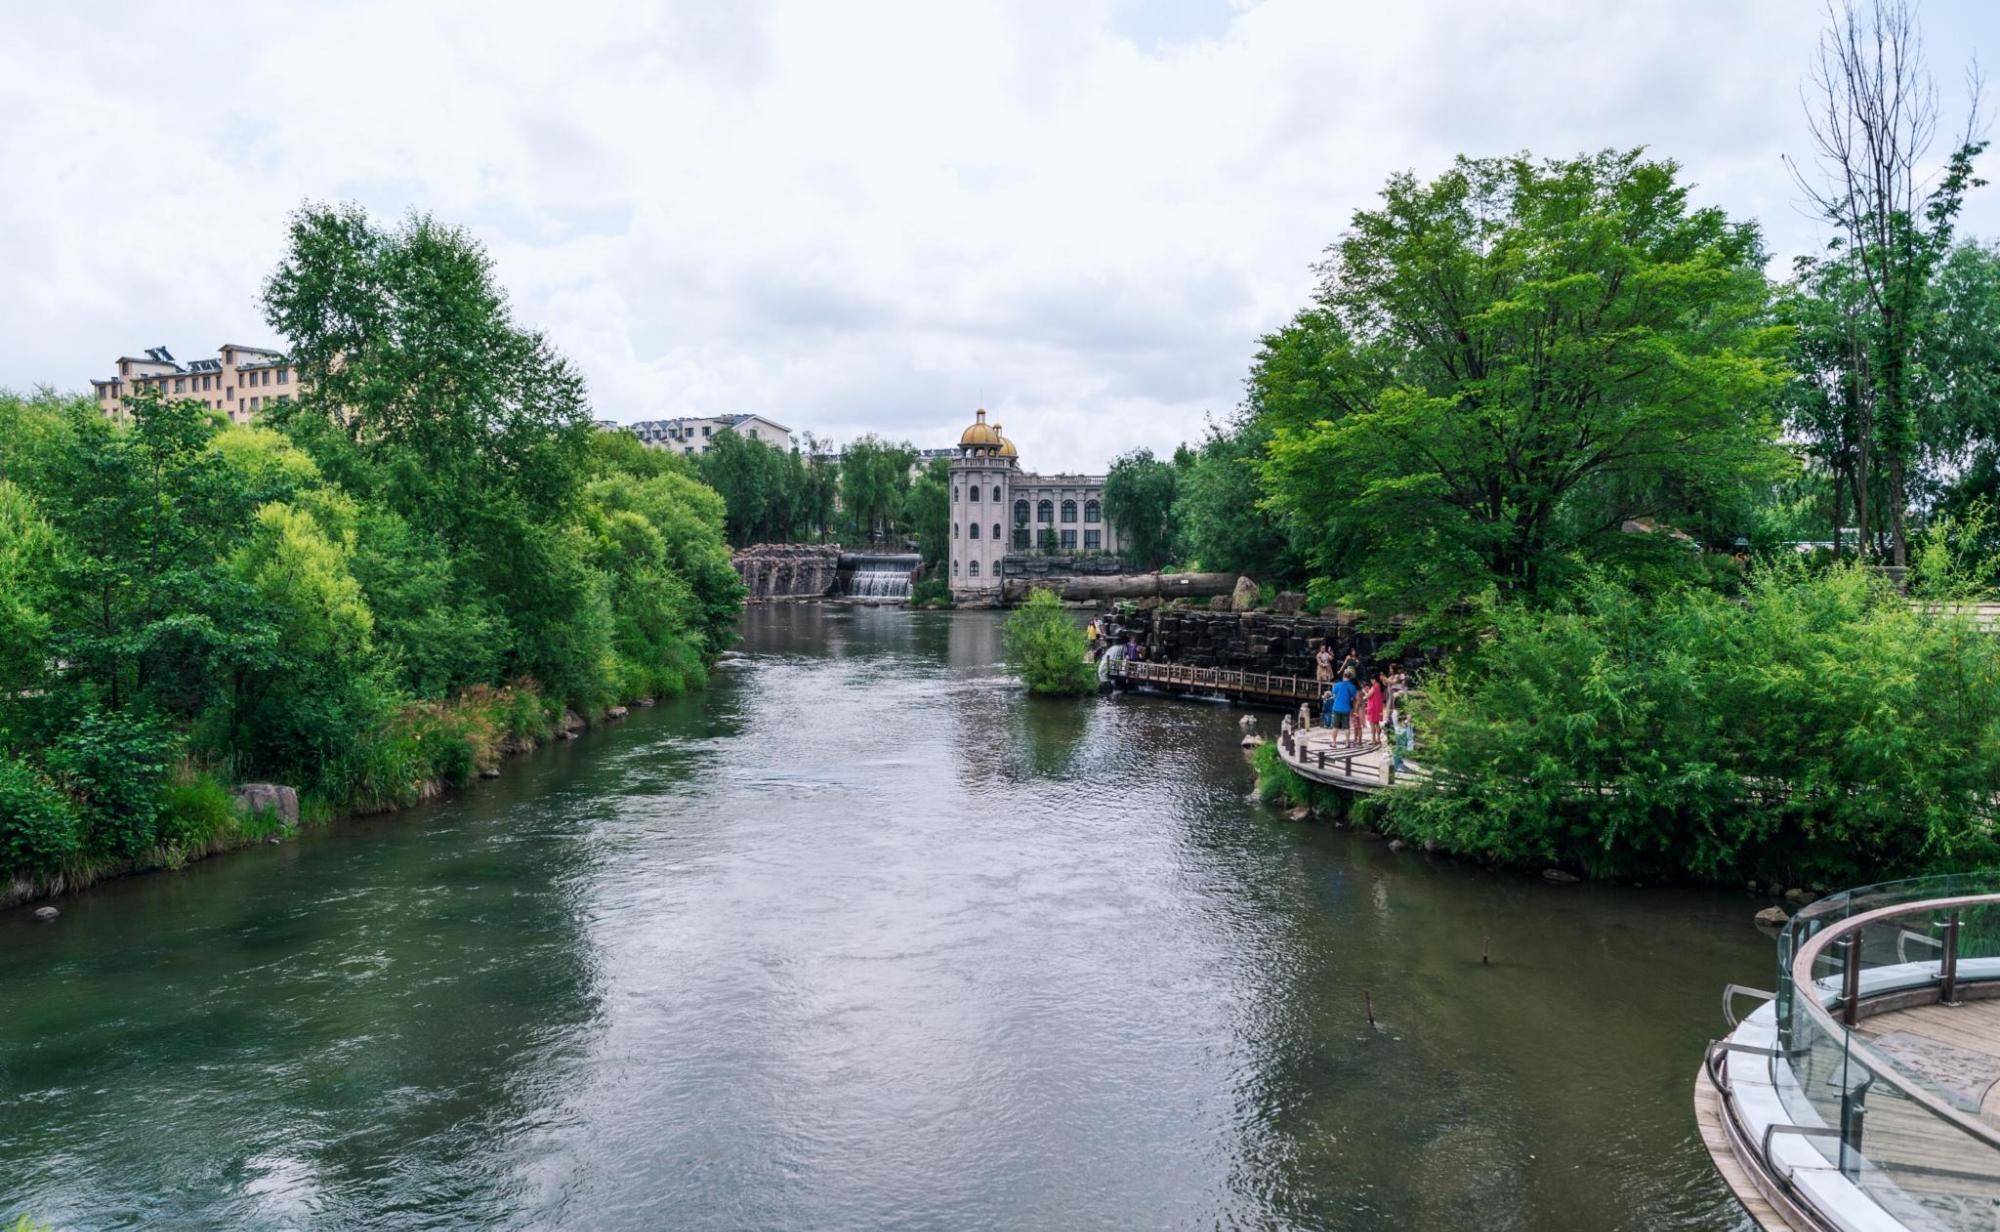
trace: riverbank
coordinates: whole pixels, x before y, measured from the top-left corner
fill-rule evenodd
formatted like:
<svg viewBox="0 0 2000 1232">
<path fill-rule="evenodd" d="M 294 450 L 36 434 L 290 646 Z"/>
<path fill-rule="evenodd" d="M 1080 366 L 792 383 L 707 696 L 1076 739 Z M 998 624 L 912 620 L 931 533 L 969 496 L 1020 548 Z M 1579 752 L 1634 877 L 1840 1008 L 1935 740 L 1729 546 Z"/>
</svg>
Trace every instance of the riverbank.
<svg viewBox="0 0 2000 1232">
<path fill-rule="evenodd" d="M 297 838 L 302 831 L 352 818 L 390 814 L 438 798 L 477 779 L 498 777 L 503 762 L 554 742 L 576 739 L 584 731 L 628 717 L 631 709 L 655 706 L 655 696 L 630 697 L 583 714 L 548 700 L 530 687 L 518 685 L 495 689 L 478 687 L 443 703 L 422 703 L 403 708 L 379 742 L 384 753 L 356 796 L 338 804 L 284 787 L 257 794 L 266 799 L 289 792 L 290 809 L 246 807 L 249 788 L 277 786 L 245 783 L 229 794 L 200 772 L 183 773 L 185 794 L 200 798 L 207 786 L 208 808 L 189 808 L 177 827 L 185 841 L 156 847 L 135 857 L 82 862 L 51 872 L 0 872 L 0 911 L 82 891 L 105 880 L 179 869 L 208 858 L 260 843 L 276 844 Z M 213 801 L 218 789 L 233 797 L 224 808 Z"/>
</svg>

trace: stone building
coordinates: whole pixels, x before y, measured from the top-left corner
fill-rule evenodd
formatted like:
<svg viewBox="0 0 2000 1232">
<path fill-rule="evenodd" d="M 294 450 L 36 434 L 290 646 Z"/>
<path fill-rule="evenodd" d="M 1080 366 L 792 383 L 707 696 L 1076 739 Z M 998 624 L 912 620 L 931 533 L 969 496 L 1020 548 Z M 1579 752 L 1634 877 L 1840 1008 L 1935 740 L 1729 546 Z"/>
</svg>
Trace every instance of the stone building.
<svg viewBox="0 0 2000 1232">
<path fill-rule="evenodd" d="M 178 362 L 164 345 L 147 349 L 142 357 L 124 356 L 117 359 L 115 377 L 91 381 L 100 410 L 110 418 L 122 420 L 128 416 L 127 397 L 150 388 L 170 400 L 193 399 L 212 409 L 224 411 L 234 423 L 247 423 L 266 406 L 292 400 L 300 388 L 297 368 L 278 350 L 224 343 L 216 358 Z"/>
<path fill-rule="evenodd" d="M 738 414 L 725 416 L 689 417 L 642 421 L 631 424 L 627 429 L 648 445 L 693 455 L 709 452 L 714 434 L 727 430 L 781 449 L 795 449 L 796 443 L 791 429 L 759 415 Z"/>
<path fill-rule="evenodd" d="M 1043 556 L 1080 558 L 1119 551 L 1118 532 L 1103 516 L 1103 475 L 1038 475 L 1021 471 L 1018 451 L 981 408 L 974 423 L 963 431 L 951 463 L 951 535 L 948 554 L 949 582 L 955 601 L 963 603 L 998 603 L 1009 559 Z"/>
</svg>

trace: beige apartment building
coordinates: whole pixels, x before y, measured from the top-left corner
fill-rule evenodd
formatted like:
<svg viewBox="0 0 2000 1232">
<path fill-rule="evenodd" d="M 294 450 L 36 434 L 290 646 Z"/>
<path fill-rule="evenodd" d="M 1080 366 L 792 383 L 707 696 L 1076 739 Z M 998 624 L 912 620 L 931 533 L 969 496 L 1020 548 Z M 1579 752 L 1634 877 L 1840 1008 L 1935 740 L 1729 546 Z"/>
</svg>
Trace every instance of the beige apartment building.
<svg viewBox="0 0 2000 1232">
<path fill-rule="evenodd" d="M 267 406 L 292 400 L 299 390 L 298 371 L 280 351 L 225 343 L 215 359 L 196 359 L 184 364 L 176 360 L 165 346 L 148 348 L 142 357 L 122 356 L 116 362 L 117 376 L 92 382 L 98 406 L 108 417 L 121 420 L 128 417 L 127 398 L 149 388 L 170 399 L 192 399 L 227 414 L 233 423 L 246 423 Z"/>
</svg>

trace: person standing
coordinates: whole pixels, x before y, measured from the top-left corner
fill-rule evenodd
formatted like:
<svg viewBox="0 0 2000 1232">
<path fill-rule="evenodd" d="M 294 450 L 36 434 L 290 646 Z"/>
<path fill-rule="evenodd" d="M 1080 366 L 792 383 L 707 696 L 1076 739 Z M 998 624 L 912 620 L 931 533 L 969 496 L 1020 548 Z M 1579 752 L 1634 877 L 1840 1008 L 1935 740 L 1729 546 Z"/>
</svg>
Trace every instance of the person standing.
<svg viewBox="0 0 2000 1232">
<path fill-rule="evenodd" d="M 1355 743 L 1355 733 L 1352 720 L 1358 693 L 1353 669 L 1347 669 L 1329 691 L 1328 704 L 1332 726 L 1336 733 L 1334 738 L 1338 743 L 1350 745 Z"/>
<path fill-rule="evenodd" d="M 1366 723 L 1366 736 L 1371 743 L 1383 739 L 1383 727 L 1386 710 L 1388 691 L 1383 679 L 1378 676 L 1369 683 L 1363 703 L 1363 713 Z"/>
<path fill-rule="evenodd" d="M 1334 679 L 1335 656 L 1330 639 L 1323 639 L 1315 657 L 1316 680 L 1323 684 L 1331 684 Z"/>
</svg>

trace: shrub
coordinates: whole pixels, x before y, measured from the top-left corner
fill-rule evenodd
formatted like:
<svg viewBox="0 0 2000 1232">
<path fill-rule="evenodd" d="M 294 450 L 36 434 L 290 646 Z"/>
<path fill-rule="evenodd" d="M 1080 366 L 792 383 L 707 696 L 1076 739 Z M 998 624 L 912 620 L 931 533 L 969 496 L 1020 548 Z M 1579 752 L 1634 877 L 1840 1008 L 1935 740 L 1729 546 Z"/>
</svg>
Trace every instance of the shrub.
<svg viewBox="0 0 2000 1232">
<path fill-rule="evenodd" d="M 81 714 L 49 747 L 44 761 L 55 780 L 80 806 L 86 825 L 85 848 L 87 854 L 131 858 L 157 845 L 156 824 L 160 792 L 177 738 L 153 718 L 92 710 Z"/>
<path fill-rule="evenodd" d="M 927 577 L 918 582 L 911 591 L 910 602 L 912 606 L 922 607 L 949 608 L 954 606 L 948 582 L 940 577 Z"/>
<path fill-rule="evenodd" d="M 0 868 L 45 872 L 54 870 L 80 853 L 83 839 L 83 823 L 74 805 L 28 763 L 0 754 Z"/>
<path fill-rule="evenodd" d="M 1992 831 L 1993 790 L 2000 768 L 2000 642 L 1946 612 L 1920 609 L 1859 566 L 1817 572 L 1783 561 L 1753 570 L 1739 598 L 1691 588 L 1644 596 L 1600 577 L 1572 604 L 1548 611 L 1512 606 L 1495 613 L 1492 634 L 1428 681 L 1419 716 L 1430 782 L 1386 795 L 1389 825 L 1447 848 L 1515 863 L 1561 862 L 1607 876 L 1775 877 L 1794 884 L 1833 885 L 1990 862 L 1999 854 Z"/>
<path fill-rule="evenodd" d="M 166 784 L 162 789 L 158 809 L 157 835 L 160 845 L 177 848 L 197 847 L 236 827 L 237 819 L 233 799 L 228 789 L 210 773 L 194 773 L 181 780 Z"/>
<path fill-rule="evenodd" d="M 1031 592 L 1028 601 L 1010 615 L 1003 629 L 1003 645 L 1008 661 L 1019 671 L 1033 693 L 1045 695 L 1085 695 L 1095 691 L 1097 682 L 1085 635 L 1053 591 L 1037 588 Z"/>
</svg>

